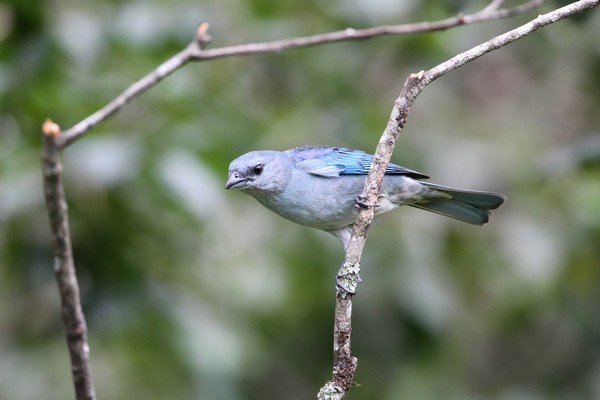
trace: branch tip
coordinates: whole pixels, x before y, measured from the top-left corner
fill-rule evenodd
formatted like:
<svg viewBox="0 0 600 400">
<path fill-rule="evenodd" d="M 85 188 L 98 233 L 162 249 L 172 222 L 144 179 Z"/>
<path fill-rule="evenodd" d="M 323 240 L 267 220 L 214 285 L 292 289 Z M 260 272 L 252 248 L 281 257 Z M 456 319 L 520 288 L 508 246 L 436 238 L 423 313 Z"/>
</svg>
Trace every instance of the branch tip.
<svg viewBox="0 0 600 400">
<path fill-rule="evenodd" d="M 212 37 L 208 34 L 209 24 L 210 23 L 205 22 L 201 22 L 203 23 L 200 23 L 196 30 L 195 39 L 200 45 L 202 48 L 206 46 L 212 39 Z"/>
<path fill-rule="evenodd" d="M 421 80 L 423 77 L 426 71 L 422 70 L 417 73 L 411 73 L 409 77 L 411 79 L 417 79 Z"/>
<path fill-rule="evenodd" d="M 56 139 L 61 136 L 61 130 L 59 125 L 54 122 L 49 118 L 46 118 L 42 126 L 42 131 L 44 135 L 51 137 L 55 139 Z"/>
<path fill-rule="evenodd" d="M 353 27 L 349 27 L 345 29 L 345 33 L 350 37 L 351 37 L 355 36 L 356 32 L 356 29 L 352 28 Z"/>
</svg>

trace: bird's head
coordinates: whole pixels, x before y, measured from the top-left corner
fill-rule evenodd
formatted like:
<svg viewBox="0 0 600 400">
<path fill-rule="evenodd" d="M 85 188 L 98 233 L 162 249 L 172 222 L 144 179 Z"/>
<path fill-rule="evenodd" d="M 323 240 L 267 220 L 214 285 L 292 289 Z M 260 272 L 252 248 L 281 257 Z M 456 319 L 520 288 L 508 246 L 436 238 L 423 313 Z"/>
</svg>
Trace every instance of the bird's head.
<svg viewBox="0 0 600 400">
<path fill-rule="evenodd" d="M 288 157 L 285 153 L 276 151 L 254 151 L 245 154 L 232 161 L 229 167 L 228 179 L 225 185 L 225 189 L 238 189 L 252 191 L 267 191 L 282 190 L 287 184 L 293 167 Z"/>
</svg>

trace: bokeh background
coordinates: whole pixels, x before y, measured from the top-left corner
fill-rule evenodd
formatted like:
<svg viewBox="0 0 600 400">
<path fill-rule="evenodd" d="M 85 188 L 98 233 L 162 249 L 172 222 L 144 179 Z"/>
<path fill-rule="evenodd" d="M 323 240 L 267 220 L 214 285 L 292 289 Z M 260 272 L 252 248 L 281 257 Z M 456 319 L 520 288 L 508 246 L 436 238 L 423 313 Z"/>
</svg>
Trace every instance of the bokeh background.
<svg viewBox="0 0 600 400">
<path fill-rule="evenodd" d="M 344 253 L 334 237 L 286 222 L 241 193 L 222 190 L 230 160 L 253 149 L 283 149 L 306 144 L 331 144 L 373 151 L 406 75 L 429 67 L 560 5 L 550 1 L 540 10 L 513 19 L 467 26 L 442 32 L 393 37 L 187 65 L 65 151 L 65 176 L 76 263 L 89 330 L 92 364 L 99 399 L 311 399 L 330 375 L 335 273 Z M 392 160 L 432 176 L 437 183 L 506 193 L 509 200 L 483 229 L 410 208 L 391 213 L 372 227 L 362 262 L 364 280 L 355 299 L 353 345 L 360 366 L 349 399 L 600 399 L 600 12 L 593 11 L 553 25 L 447 75 L 428 87 L 418 98 Z M 68 357 L 63 337 L 39 167 L 41 122 L 47 117 L 68 128 L 112 99 L 123 89 L 186 45 L 200 21 L 211 23 L 212 47 L 312 34 L 345 28 L 439 19 L 484 7 L 486 1 L 354 0 L 283 2 L 274 0 L 228 1 L 151 0 L 75 1 L 14 0 L 0 3 L 0 399 L 63 399 L 72 397 Z"/>
</svg>

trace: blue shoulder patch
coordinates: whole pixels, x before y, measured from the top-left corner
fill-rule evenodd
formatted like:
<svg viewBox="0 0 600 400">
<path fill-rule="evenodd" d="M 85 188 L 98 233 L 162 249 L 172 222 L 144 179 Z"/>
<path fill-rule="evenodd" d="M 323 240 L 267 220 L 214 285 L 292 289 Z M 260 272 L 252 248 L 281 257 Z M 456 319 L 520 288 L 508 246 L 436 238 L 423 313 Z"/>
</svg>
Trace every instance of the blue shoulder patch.
<svg viewBox="0 0 600 400">
<path fill-rule="evenodd" d="M 362 151 L 343 148 L 324 146 L 305 146 L 287 150 L 291 153 L 297 167 L 315 175 L 327 177 L 336 177 L 342 175 L 367 175 L 370 168 L 373 156 Z M 386 170 L 386 174 L 395 175 L 405 175 L 417 179 L 425 179 L 430 178 L 426 175 L 406 168 L 390 162 Z"/>
</svg>

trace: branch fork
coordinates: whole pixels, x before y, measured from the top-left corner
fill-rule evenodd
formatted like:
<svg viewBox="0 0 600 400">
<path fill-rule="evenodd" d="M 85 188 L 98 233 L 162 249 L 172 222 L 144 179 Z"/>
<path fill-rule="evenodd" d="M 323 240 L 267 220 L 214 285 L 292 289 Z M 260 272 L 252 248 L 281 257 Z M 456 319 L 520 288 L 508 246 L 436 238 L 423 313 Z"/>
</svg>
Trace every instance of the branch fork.
<svg viewBox="0 0 600 400">
<path fill-rule="evenodd" d="M 504 0 L 491 0 L 490 4 L 480 11 L 469 15 L 459 14 L 454 17 L 439 21 L 358 29 L 348 28 L 344 30 L 311 36 L 204 50 L 211 40 L 208 23 L 199 24 L 191 43 L 132 85 L 103 107 L 65 131 L 48 118 L 43 124 L 42 170 L 44 181 L 44 191 L 54 251 L 54 269 L 61 300 L 62 319 L 71 361 L 71 366 L 76 398 L 90 400 L 96 399 L 90 364 L 86 322 L 82 310 L 72 251 L 67 205 L 62 182 L 62 151 L 120 110 L 130 102 L 191 61 L 204 61 L 217 58 L 277 52 L 287 49 L 308 47 L 344 41 L 363 39 L 381 36 L 441 30 L 461 25 L 509 17 L 526 12 L 541 5 L 544 0 L 530 0 L 512 8 L 500 8 Z M 538 17 L 527 24 L 483 43 L 448 60 L 427 71 L 422 71 L 410 75 L 396 100 L 386 127 L 377 146 L 361 199 L 365 199 L 365 204 L 376 204 L 384 174 L 396 142 L 404 126 L 413 103 L 418 95 L 427 85 L 448 72 L 527 35 L 540 28 L 577 13 L 597 6 L 600 0 L 581 0 Z M 352 386 L 358 359 L 351 354 L 351 331 L 352 299 L 360 282 L 360 261 L 369 228 L 375 213 L 375 207 L 363 207 L 359 213 L 346 249 L 345 257 L 337 276 L 334 334 L 334 363 L 332 377 L 319 391 L 317 399 L 340 400 Z"/>
</svg>

